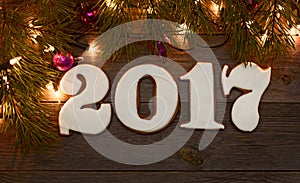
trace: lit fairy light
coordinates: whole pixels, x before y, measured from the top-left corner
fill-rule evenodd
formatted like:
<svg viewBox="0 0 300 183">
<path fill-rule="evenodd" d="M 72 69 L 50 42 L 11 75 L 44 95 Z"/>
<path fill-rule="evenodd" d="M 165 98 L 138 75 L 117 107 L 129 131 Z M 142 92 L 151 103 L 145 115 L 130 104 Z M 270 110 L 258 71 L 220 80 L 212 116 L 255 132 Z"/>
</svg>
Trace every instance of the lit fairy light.
<svg viewBox="0 0 300 183">
<path fill-rule="evenodd" d="M 99 46 L 95 45 L 98 43 L 94 43 L 90 44 L 90 45 L 88 49 L 88 51 L 89 51 L 91 55 L 97 55 L 101 54 L 101 52 Z"/>
<path fill-rule="evenodd" d="M 84 61 L 84 58 L 82 57 L 77 57 L 73 59 L 77 62 L 75 63 L 80 63 Z"/>
<path fill-rule="evenodd" d="M 281 15 L 280 12 L 281 11 L 285 9 L 280 5 L 278 5 L 278 10 L 279 10 L 276 15 L 279 19 Z"/>
<path fill-rule="evenodd" d="M 29 21 L 28 26 L 30 27 L 29 34 L 29 35 L 34 43 L 37 44 L 36 38 L 39 36 L 43 35 L 42 34 L 38 29 L 42 27 L 43 26 L 35 26 L 32 21 L 33 20 Z"/>
<path fill-rule="evenodd" d="M 54 96 L 57 98 L 60 98 L 62 96 L 62 92 L 61 94 L 60 90 L 58 90 L 54 92 Z"/>
<path fill-rule="evenodd" d="M 33 26 L 32 21 L 30 21 L 28 25 L 30 28 L 34 28 L 34 24 Z"/>
<path fill-rule="evenodd" d="M 286 33 L 293 36 L 299 36 L 300 34 L 300 25 L 295 26 L 297 27 L 293 27 Z"/>
<path fill-rule="evenodd" d="M 38 31 L 36 30 L 31 30 L 29 34 L 31 38 L 32 41 L 36 44 L 37 44 L 36 38 L 42 34 Z"/>
<path fill-rule="evenodd" d="M 280 5 L 278 5 L 278 9 L 281 11 L 285 9 Z"/>
<path fill-rule="evenodd" d="M 93 44 L 89 46 L 89 51 L 93 53 L 97 50 L 95 46 L 95 44 L 94 46 Z"/>
<path fill-rule="evenodd" d="M 116 4 L 112 1 L 114 0 L 106 0 L 106 6 L 110 8 L 115 8 L 116 6 Z"/>
<path fill-rule="evenodd" d="M 22 58 L 21 56 L 17 57 L 16 57 L 12 59 L 10 59 L 9 63 L 11 64 L 9 65 L 13 65 L 19 62 Z"/>
<path fill-rule="evenodd" d="M 5 84 L 7 89 L 9 89 L 9 85 L 8 78 L 7 76 L 3 76 L 2 79 L 3 80 Z"/>
<path fill-rule="evenodd" d="M 48 44 L 49 45 L 45 47 L 44 52 L 51 52 L 55 51 L 55 49 L 52 45 Z"/>
<path fill-rule="evenodd" d="M 60 104 L 61 101 L 62 96 L 63 98 L 63 93 L 57 88 L 55 87 L 53 82 L 50 81 L 46 86 L 46 90 L 47 88 L 50 92 L 49 94 L 53 96 L 57 99 Z"/>
<path fill-rule="evenodd" d="M 31 28 L 38 29 L 42 27 L 43 26 L 38 26 L 34 25 L 32 20 L 31 19 L 28 23 L 28 26 Z"/>
<path fill-rule="evenodd" d="M 152 14 L 154 10 L 151 6 L 147 8 L 147 12 L 148 14 Z"/>
<path fill-rule="evenodd" d="M 8 79 L 7 76 L 3 76 L 2 79 L 5 83 L 8 83 Z"/>
<path fill-rule="evenodd" d="M 55 91 L 54 86 L 52 82 L 49 82 L 46 86 L 47 89 L 51 91 Z"/>
<path fill-rule="evenodd" d="M 266 31 L 261 38 L 261 42 L 260 40 L 262 46 L 264 46 L 268 36 L 267 33 L 268 35 L 268 31 Z"/>
<path fill-rule="evenodd" d="M 247 29 L 248 27 L 250 30 L 252 23 L 253 25 L 254 21 L 250 21 L 246 22 Z"/>
<path fill-rule="evenodd" d="M 288 34 L 292 35 L 292 36 L 297 34 L 297 29 L 294 27 L 293 27 L 289 30 Z"/>
</svg>

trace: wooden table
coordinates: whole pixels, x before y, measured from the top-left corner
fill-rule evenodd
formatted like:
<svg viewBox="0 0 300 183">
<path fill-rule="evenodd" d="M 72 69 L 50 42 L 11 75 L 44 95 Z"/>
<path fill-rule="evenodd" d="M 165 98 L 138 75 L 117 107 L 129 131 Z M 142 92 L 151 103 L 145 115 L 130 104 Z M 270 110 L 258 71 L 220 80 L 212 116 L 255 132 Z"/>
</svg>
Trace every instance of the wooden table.
<svg viewBox="0 0 300 183">
<path fill-rule="evenodd" d="M 285 60 L 273 66 L 271 82 L 262 99 L 259 110 L 261 115 L 261 120 L 256 130 L 250 134 L 238 130 L 231 121 L 230 113 L 234 100 L 242 93 L 235 89 L 227 100 L 224 120 L 225 130 L 219 131 L 213 142 L 204 151 L 198 151 L 197 148 L 203 131 L 199 130 L 195 131 L 188 143 L 172 156 L 162 161 L 148 165 L 137 166 L 121 164 L 108 159 L 95 151 L 86 141 L 81 134 L 75 132 L 69 137 L 61 136 L 59 146 L 52 149 L 50 153 L 44 155 L 37 151 L 25 156 L 11 150 L 9 140 L 1 136 L 0 145 L 0 182 L 255 182 L 300 182 L 300 98 L 299 91 L 300 81 L 300 37 L 296 38 L 297 47 L 296 51 L 291 51 L 292 58 L 281 58 Z M 113 135 L 126 142 L 139 144 L 155 142 L 169 134 L 177 123 L 172 123 L 167 129 L 152 135 L 141 135 L 129 130 L 122 125 L 114 114 L 109 130 Z M 212 49 L 222 65 L 227 64 L 231 67 L 235 65 L 231 58 L 230 50 L 233 45 L 229 42 L 223 46 Z M 190 69 L 194 64 L 190 57 L 186 54 L 171 48 L 168 56 L 186 69 Z M 51 120 L 57 121 L 58 111 L 66 99 L 63 97 L 59 103 L 55 98 L 48 96 L 43 104 L 51 109 Z M 123 58 L 113 62 L 107 62 L 103 68 L 112 82 L 114 76 L 122 66 L 126 64 Z M 152 85 L 146 81 L 141 88 L 151 89 Z M 111 102 L 109 95 L 104 101 Z M 147 101 L 140 101 L 146 104 Z"/>
</svg>

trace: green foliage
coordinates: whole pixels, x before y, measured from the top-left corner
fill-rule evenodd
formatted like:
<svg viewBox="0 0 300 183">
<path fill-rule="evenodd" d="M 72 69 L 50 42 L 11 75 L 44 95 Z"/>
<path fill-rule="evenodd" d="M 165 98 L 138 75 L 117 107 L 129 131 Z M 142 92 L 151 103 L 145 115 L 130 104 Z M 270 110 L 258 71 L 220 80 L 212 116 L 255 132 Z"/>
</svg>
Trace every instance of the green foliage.
<svg viewBox="0 0 300 183">
<path fill-rule="evenodd" d="M 293 0 L 280 1 L 278 0 L 260 0 L 257 7 L 249 7 L 248 1 L 232 0 L 227 0 L 223 2 L 226 6 L 222 15 L 222 22 L 225 29 L 225 33 L 231 36 L 233 45 L 232 53 L 234 57 L 240 62 L 259 61 L 260 63 L 265 62 L 273 62 L 280 56 L 287 54 L 289 49 L 294 49 L 294 39 L 288 32 L 291 27 L 295 27 L 299 21 L 299 17 L 293 12 L 293 8 L 299 8 L 297 3 Z"/>
<path fill-rule="evenodd" d="M 2 1 L 0 13 L 1 13 L 0 22 L 0 38 L 1 42 L 0 59 L 1 69 L 0 76 L 1 88 L 0 88 L 3 119 L 0 129 L 2 134 L 10 136 L 17 147 L 24 151 L 34 148 L 41 148 L 46 147 L 55 142 L 57 138 L 57 132 L 55 126 L 47 117 L 47 111 L 40 103 L 40 98 L 45 87 L 49 82 L 55 80 L 59 77 L 59 73 L 51 68 L 51 59 L 42 51 L 51 45 L 57 49 L 63 51 L 70 48 L 69 43 L 73 42 L 72 37 L 65 32 L 65 30 L 75 17 L 76 13 L 73 6 L 69 1 L 59 0 L 29 0 L 23 2 L 18 6 L 11 5 L 6 1 Z M 13 65 L 9 64 L 10 60 L 19 56 L 18 61 Z"/>
<path fill-rule="evenodd" d="M 189 29 L 197 33 L 212 35 L 222 32 L 230 37 L 233 45 L 232 54 L 233 58 L 239 62 L 247 63 L 251 61 L 268 63 L 273 62 L 279 57 L 286 54 L 287 51 L 294 48 L 294 39 L 288 32 L 292 26 L 296 28 L 299 18 L 294 11 L 299 10 L 299 6 L 296 0 L 287 0 L 283 1 L 279 0 L 263 0 L 257 1 L 257 6 L 251 5 L 249 0 L 180 0 L 176 1 L 170 0 L 141 0 L 137 1 L 113 0 L 111 1 L 117 5 L 112 8 L 107 7 L 104 0 L 100 0 L 98 4 L 100 12 L 100 16 L 98 24 L 101 28 L 101 32 L 120 24 L 137 18 L 132 9 L 139 9 L 141 19 L 146 18 L 150 18 L 163 19 L 173 21 L 179 24 L 185 23 Z M 215 14 L 212 7 L 215 4 L 219 5 L 219 14 Z"/>
</svg>

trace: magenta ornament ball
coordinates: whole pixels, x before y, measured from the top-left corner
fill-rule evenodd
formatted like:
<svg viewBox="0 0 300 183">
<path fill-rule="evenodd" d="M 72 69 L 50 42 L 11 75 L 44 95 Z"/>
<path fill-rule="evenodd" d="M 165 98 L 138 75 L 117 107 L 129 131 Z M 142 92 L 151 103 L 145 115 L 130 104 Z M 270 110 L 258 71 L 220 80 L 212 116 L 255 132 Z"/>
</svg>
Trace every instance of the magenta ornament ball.
<svg viewBox="0 0 300 183">
<path fill-rule="evenodd" d="M 53 63 L 55 68 L 60 71 L 66 71 L 68 70 L 73 66 L 74 62 L 74 56 L 73 58 L 72 54 L 68 53 L 65 54 L 61 53 L 56 53 L 53 57 Z"/>
<path fill-rule="evenodd" d="M 84 22 L 88 24 L 94 24 L 96 22 L 97 18 L 97 11 L 95 10 L 90 10 L 89 7 L 88 7 L 84 5 L 82 5 L 80 15 L 80 19 Z"/>
</svg>

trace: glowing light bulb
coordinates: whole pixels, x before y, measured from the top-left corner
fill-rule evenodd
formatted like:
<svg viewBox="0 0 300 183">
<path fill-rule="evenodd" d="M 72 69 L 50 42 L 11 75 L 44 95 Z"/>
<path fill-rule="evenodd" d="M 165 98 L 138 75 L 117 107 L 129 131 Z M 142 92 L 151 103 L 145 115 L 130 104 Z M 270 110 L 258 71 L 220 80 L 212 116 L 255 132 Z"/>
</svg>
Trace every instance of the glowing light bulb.
<svg viewBox="0 0 300 183">
<path fill-rule="evenodd" d="M 47 89 L 51 91 L 55 91 L 54 86 L 52 82 L 49 82 L 46 86 Z"/>
<path fill-rule="evenodd" d="M 251 25 L 255 22 L 253 21 L 249 20 L 251 21 L 246 22 L 247 29 L 248 27 L 250 30 Z"/>
<path fill-rule="evenodd" d="M 44 52 L 51 52 L 55 51 L 55 49 L 52 45 L 48 44 L 48 48 L 47 46 L 45 50 L 44 48 Z"/>
<path fill-rule="evenodd" d="M 95 46 L 94 45 L 90 45 L 89 50 L 91 52 L 95 52 L 96 50 Z"/>
<path fill-rule="evenodd" d="M 267 37 L 268 32 L 267 30 L 261 38 L 261 42 L 260 40 L 262 46 L 264 46 L 268 36 Z"/>
<path fill-rule="evenodd" d="M 11 64 L 9 65 L 13 65 L 19 62 L 22 58 L 21 56 L 17 57 L 16 57 L 12 59 L 10 59 L 9 63 Z"/>
<path fill-rule="evenodd" d="M 280 11 L 285 10 L 283 9 L 285 8 L 280 5 L 278 5 L 278 8 Z"/>
<path fill-rule="evenodd" d="M 6 85 L 6 88 L 9 89 L 9 85 L 8 78 L 7 76 L 3 76 L 2 79 Z"/>
<path fill-rule="evenodd" d="M 297 27 L 293 27 L 286 33 L 291 35 L 294 36 L 298 36 L 300 32 L 300 25 L 295 26 Z"/>
<path fill-rule="evenodd" d="M 29 24 L 29 27 L 33 28 L 34 26 L 31 21 Z"/>
<path fill-rule="evenodd" d="M 97 55 L 101 54 L 100 48 L 96 45 L 98 43 L 93 43 L 91 44 L 90 45 L 88 51 L 93 55 L 99 54 Z"/>
<path fill-rule="evenodd" d="M 148 14 L 152 14 L 153 12 L 153 8 L 151 6 L 147 8 L 147 12 Z"/>
<path fill-rule="evenodd" d="M 60 98 L 61 96 L 61 92 L 58 90 L 54 92 L 54 96 L 57 98 Z"/>
<path fill-rule="evenodd" d="M 112 1 L 114 0 L 106 0 L 106 6 L 110 8 L 115 8 L 116 6 L 116 4 Z"/>
</svg>

